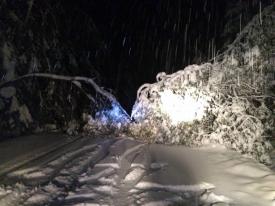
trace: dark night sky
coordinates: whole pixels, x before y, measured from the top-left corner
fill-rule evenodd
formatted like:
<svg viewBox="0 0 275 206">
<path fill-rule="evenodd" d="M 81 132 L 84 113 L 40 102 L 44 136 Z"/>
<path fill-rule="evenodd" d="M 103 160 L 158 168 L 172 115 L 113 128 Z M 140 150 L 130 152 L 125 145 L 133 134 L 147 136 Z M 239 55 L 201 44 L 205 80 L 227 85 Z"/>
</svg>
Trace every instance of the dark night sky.
<svg viewBox="0 0 275 206">
<path fill-rule="evenodd" d="M 259 11 L 259 0 L 247 1 L 236 0 L 231 1 L 213 0 L 133 0 L 129 1 L 119 0 L 115 1 L 107 0 L 95 0 L 88 6 L 83 2 L 83 10 L 91 15 L 99 32 L 104 40 L 104 50 L 98 53 L 97 69 L 100 72 L 106 86 L 112 88 L 116 93 L 122 104 L 129 111 L 135 99 L 135 92 L 141 84 L 155 81 L 155 77 L 158 72 L 164 71 L 168 74 L 184 68 L 188 64 L 200 63 L 212 58 L 218 51 L 223 49 L 226 44 L 231 42 L 239 31 L 240 21 L 243 27 L 251 17 Z M 266 1 L 261 4 L 268 4 L 272 1 Z"/>
</svg>

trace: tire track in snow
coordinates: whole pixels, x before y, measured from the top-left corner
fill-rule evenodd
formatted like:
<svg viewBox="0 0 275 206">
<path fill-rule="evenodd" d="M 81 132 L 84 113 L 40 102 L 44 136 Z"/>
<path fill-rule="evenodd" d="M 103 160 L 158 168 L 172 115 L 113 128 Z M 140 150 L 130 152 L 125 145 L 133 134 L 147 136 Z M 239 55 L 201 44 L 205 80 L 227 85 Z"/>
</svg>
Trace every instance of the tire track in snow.
<svg viewBox="0 0 275 206">
<path fill-rule="evenodd" d="M 160 173 L 171 167 L 170 162 L 157 162 L 153 159 L 151 149 L 149 145 L 140 143 L 129 139 L 121 139 L 117 140 L 103 140 L 96 145 L 91 142 L 57 158 L 48 162 L 41 167 L 33 168 L 29 168 L 12 173 L 15 177 L 25 183 L 22 188 L 18 193 L 15 185 L 11 193 L 1 196 L 0 205 L 20 205 L 29 206 L 48 205 L 52 206 L 63 205 L 106 205 L 122 206 L 129 205 L 169 205 L 177 203 L 185 203 L 192 206 L 194 202 L 203 205 L 214 205 L 215 202 L 230 202 L 224 197 L 215 195 L 211 192 L 214 185 L 208 184 L 185 185 L 180 183 L 167 185 L 157 179 L 153 179 Z M 171 176 L 166 177 L 171 179 Z"/>
<path fill-rule="evenodd" d="M 91 144 L 81 148 L 79 148 L 75 151 L 62 155 L 56 159 L 50 162 L 42 168 L 28 169 L 20 171 L 16 171 L 9 175 L 12 179 L 16 179 L 20 181 L 25 182 L 25 185 L 15 185 L 11 192 L 0 199 L 0 205 L 6 206 L 11 205 L 26 205 L 30 206 L 48 204 L 54 200 L 67 195 L 67 189 L 75 187 L 75 184 L 77 181 L 78 176 L 85 172 L 90 165 L 94 165 L 98 161 L 105 157 L 108 153 L 108 148 L 113 142 L 113 140 L 108 140 L 96 145 Z M 60 184 L 57 180 L 63 179 L 65 185 Z M 20 192 L 18 188 L 18 187 L 20 186 Z"/>
</svg>

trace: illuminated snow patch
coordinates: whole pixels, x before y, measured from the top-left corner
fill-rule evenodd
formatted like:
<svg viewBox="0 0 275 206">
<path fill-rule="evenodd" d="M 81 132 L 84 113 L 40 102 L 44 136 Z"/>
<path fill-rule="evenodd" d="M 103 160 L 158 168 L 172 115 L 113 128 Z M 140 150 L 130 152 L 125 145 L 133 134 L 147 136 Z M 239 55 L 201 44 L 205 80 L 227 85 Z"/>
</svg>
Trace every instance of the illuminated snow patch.
<svg viewBox="0 0 275 206">
<path fill-rule="evenodd" d="M 127 113 L 123 109 L 121 106 L 115 103 L 113 103 L 110 108 L 107 108 L 100 111 L 96 113 L 96 119 L 97 119 L 103 124 L 125 124 L 130 122 L 130 118 Z"/>
<path fill-rule="evenodd" d="M 135 103 L 132 109 L 131 115 L 131 119 L 137 121 L 139 121 L 143 119 L 146 114 L 146 112 L 145 108 L 144 108 L 139 104 L 141 103 Z"/>
<path fill-rule="evenodd" d="M 196 94 L 199 92 L 194 89 L 188 89 L 185 94 L 184 96 L 178 95 L 179 94 L 175 94 L 170 90 L 166 90 L 160 93 L 161 101 L 161 111 L 169 116 L 172 122 L 172 124 L 177 124 L 181 122 L 191 122 L 195 120 L 200 120 L 204 117 L 205 113 L 206 110 L 208 106 L 208 102 L 206 98 L 202 95 Z"/>
</svg>

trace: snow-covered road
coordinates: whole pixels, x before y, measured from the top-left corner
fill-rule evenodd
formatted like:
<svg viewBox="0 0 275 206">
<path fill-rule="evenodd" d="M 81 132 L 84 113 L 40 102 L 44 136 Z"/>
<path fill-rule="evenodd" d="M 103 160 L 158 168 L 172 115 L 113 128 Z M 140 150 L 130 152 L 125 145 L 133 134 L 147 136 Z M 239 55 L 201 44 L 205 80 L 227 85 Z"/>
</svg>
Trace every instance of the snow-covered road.
<svg viewBox="0 0 275 206">
<path fill-rule="evenodd" d="M 72 140 L 67 144 L 59 147 L 47 154 L 46 153 L 5 173 L 0 180 L 0 206 L 35 205 L 114 205 L 118 206 L 131 205 L 216 205 L 241 205 L 270 206 L 275 205 L 275 172 L 249 158 L 244 157 L 235 152 L 229 151 L 219 147 L 210 146 L 206 148 L 192 149 L 180 146 L 148 145 L 130 139 L 120 138 L 104 138 L 96 139 L 89 137 L 83 137 Z M 0 165 L 3 169 L 5 164 Z"/>
</svg>

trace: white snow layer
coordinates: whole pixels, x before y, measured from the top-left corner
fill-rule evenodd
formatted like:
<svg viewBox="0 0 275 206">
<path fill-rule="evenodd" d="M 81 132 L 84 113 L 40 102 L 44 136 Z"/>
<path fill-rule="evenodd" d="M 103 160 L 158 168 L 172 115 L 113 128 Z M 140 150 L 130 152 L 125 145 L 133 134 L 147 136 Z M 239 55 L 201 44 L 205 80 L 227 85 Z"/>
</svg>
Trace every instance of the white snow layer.
<svg viewBox="0 0 275 206">
<path fill-rule="evenodd" d="M 252 159 L 241 155 L 233 151 L 229 151 L 224 148 L 214 146 L 197 149 L 191 149 L 180 146 L 174 147 L 159 145 L 150 145 L 145 156 L 141 154 L 140 158 L 150 157 L 154 157 L 154 162 L 148 159 L 147 163 L 143 165 L 143 161 L 129 163 L 121 158 L 109 163 L 100 161 L 94 168 L 100 171 L 84 173 L 77 177 L 78 181 L 83 188 L 91 188 L 91 191 L 86 192 L 82 191 L 76 194 L 69 194 L 64 200 L 69 202 L 79 200 L 94 199 L 96 202 L 99 196 L 115 199 L 117 194 L 123 194 L 126 188 L 128 190 L 126 196 L 131 196 L 152 191 L 161 191 L 175 194 L 175 198 L 181 197 L 183 193 L 190 192 L 202 194 L 200 200 L 211 203 L 216 202 L 224 202 L 239 206 L 275 206 L 275 175 L 274 171 Z M 22 199 L 26 199 L 26 205 L 45 203 L 52 199 L 55 194 L 62 192 L 62 189 L 51 184 L 31 190 L 23 185 L 17 184 L 12 187 L 8 186 L 0 186 L 0 206 L 11 205 L 18 205 Z M 151 199 L 152 202 L 142 202 L 150 205 L 167 205 L 175 200 L 164 197 L 162 200 L 156 199 Z M 144 151 L 144 145 L 126 148 L 120 157 L 131 158 L 130 151 L 139 152 L 136 150 Z M 194 181 L 189 184 L 184 183 L 189 173 Z M 66 185 L 70 186 L 70 178 L 66 176 L 56 176 L 67 180 Z M 83 154 L 91 156 L 95 153 L 85 153 L 88 151 L 82 150 Z M 70 159 L 72 155 L 67 155 L 65 160 L 71 163 Z M 65 167 L 64 170 L 70 172 L 73 167 Z M 40 178 L 39 172 L 44 172 L 36 169 L 37 174 L 35 177 Z M 142 178 L 151 175 L 155 177 L 151 179 Z M 23 176 L 22 174 L 14 172 L 13 175 Z M 118 174 L 122 178 L 119 184 Z M 209 191 L 206 193 L 202 192 L 205 190 Z M 119 174 L 126 174 L 122 176 Z"/>
<path fill-rule="evenodd" d="M 196 151 L 199 153 L 197 158 L 192 159 L 193 163 L 202 167 L 193 173 L 198 181 L 202 181 L 210 183 L 215 186 L 214 193 L 218 195 L 224 195 L 233 201 L 236 205 L 249 206 L 275 206 L 275 173 L 264 165 L 259 163 L 252 159 L 242 156 L 235 152 L 219 148 L 212 148 Z M 191 157 L 192 153 L 188 155 Z"/>
</svg>

